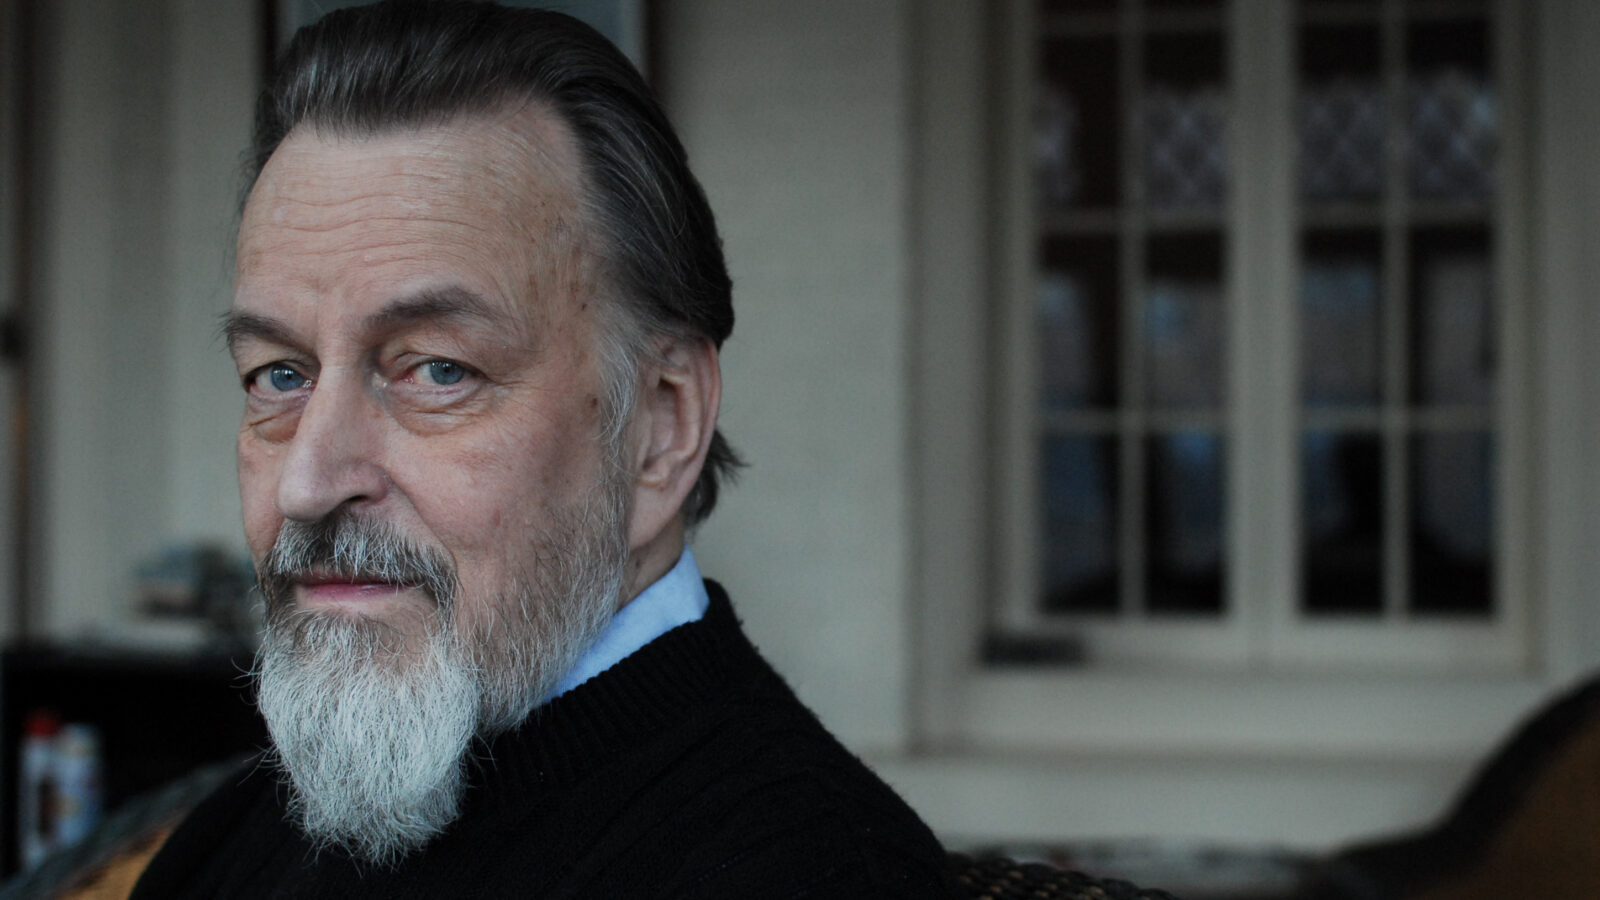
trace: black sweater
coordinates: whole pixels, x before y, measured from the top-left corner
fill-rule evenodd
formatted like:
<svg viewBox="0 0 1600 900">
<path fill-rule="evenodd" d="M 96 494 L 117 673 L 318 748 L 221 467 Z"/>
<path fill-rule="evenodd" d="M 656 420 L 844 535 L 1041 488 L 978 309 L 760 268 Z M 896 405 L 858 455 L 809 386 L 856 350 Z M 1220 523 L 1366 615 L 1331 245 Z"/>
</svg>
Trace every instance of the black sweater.
<svg viewBox="0 0 1600 900">
<path fill-rule="evenodd" d="M 134 892 L 135 900 L 195 898 L 520 898 L 932 898 L 948 896 L 940 845 L 914 813 L 825 730 L 746 640 L 722 589 L 708 581 L 712 604 L 703 620 L 673 629 L 601 675 L 539 709 L 522 728 L 480 749 L 461 817 L 448 831 L 390 871 L 356 863 L 337 850 L 316 855 L 285 816 L 283 788 L 269 766 L 251 766 L 196 808 L 157 855 Z"/>
</svg>

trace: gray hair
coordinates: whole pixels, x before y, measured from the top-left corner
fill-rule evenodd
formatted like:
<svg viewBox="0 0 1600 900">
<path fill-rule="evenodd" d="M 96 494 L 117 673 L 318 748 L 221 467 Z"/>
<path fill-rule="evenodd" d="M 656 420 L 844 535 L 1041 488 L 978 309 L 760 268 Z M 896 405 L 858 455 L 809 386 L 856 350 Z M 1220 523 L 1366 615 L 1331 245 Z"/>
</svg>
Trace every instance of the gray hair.
<svg viewBox="0 0 1600 900">
<path fill-rule="evenodd" d="M 688 168 L 686 153 L 644 79 L 613 45 L 587 25 L 559 13 L 460 0 L 389 0 L 334 12 L 296 33 L 258 102 L 247 182 L 252 185 L 279 144 L 300 123 L 358 135 L 442 123 L 460 116 L 488 112 L 509 102 L 533 100 L 547 104 L 569 125 L 577 143 L 586 184 L 585 209 L 605 281 L 615 294 L 603 317 L 601 354 L 608 382 L 606 440 L 615 442 L 631 411 L 639 365 L 666 339 L 706 339 L 719 348 L 733 328 L 731 287 L 714 218 L 701 186 Z M 700 523 L 715 506 L 721 479 L 732 476 L 742 462 L 721 433 L 716 431 L 701 475 L 682 506 L 688 524 Z"/>
</svg>

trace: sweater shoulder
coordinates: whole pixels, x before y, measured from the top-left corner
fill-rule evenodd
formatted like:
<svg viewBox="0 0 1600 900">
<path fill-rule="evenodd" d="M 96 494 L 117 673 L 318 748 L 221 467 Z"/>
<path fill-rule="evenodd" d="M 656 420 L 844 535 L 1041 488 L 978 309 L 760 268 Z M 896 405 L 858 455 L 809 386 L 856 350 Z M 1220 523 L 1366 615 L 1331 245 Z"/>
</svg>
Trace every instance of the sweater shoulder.
<svg viewBox="0 0 1600 900">
<path fill-rule="evenodd" d="M 131 895 L 131 900 L 216 897 L 220 883 L 250 878 L 247 868 L 266 859 L 271 849 L 293 840 L 293 835 L 284 822 L 278 796 L 279 786 L 264 757 L 256 755 L 238 765 L 217 781 L 215 788 L 187 813 L 145 870 Z M 243 836 L 249 836 L 248 851 L 238 843 Z"/>
<path fill-rule="evenodd" d="M 947 895 L 942 846 L 913 810 L 861 760 L 833 736 L 750 644 L 732 650 L 739 676 L 730 680 L 727 691 L 696 714 L 671 741 L 679 746 L 666 780 L 676 784 L 670 811 L 662 810 L 662 832 L 696 837 L 682 848 L 678 893 L 688 897 L 877 896 L 937 897 Z"/>
</svg>

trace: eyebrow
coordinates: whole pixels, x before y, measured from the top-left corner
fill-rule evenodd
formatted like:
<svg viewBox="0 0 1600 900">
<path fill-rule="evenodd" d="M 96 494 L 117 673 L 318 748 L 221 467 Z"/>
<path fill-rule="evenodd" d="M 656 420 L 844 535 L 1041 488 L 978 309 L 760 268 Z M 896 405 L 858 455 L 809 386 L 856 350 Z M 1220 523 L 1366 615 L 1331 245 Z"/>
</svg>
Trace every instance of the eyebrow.
<svg viewBox="0 0 1600 900">
<path fill-rule="evenodd" d="M 515 327 L 515 323 L 479 295 L 459 286 L 424 289 L 411 296 L 395 299 L 367 317 L 363 324 L 368 332 L 386 332 L 421 323 L 454 320 L 475 320 L 504 331 Z M 296 346 L 299 342 L 290 328 L 278 319 L 249 312 L 231 311 L 223 316 L 221 334 L 232 352 L 240 342 L 249 339 L 285 346 Z"/>
<path fill-rule="evenodd" d="M 296 342 L 289 329 L 277 320 L 270 317 L 236 311 L 230 311 L 224 315 L 220 330 L 222 336 L 231 352 L 236 352 L 240 342 L 249 339 L 286 346 L 293 346 Z"/>
</svg>

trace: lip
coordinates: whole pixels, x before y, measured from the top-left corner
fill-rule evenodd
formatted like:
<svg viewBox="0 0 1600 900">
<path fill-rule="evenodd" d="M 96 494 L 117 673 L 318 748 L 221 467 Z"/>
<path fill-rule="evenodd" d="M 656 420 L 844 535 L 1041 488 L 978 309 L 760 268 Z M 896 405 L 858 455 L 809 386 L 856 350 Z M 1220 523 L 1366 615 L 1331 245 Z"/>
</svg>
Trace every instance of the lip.
<svg viewBox="0 0 1600 900">
<path fill-rule="evenodd" d="M 301 602 L 314 605 L 366 605 L 379 603 L 415 589 L 415 585 L 355 580 L 327 576 L 309 575 L 296 580 L 297 593 Z"/>
</svg>

